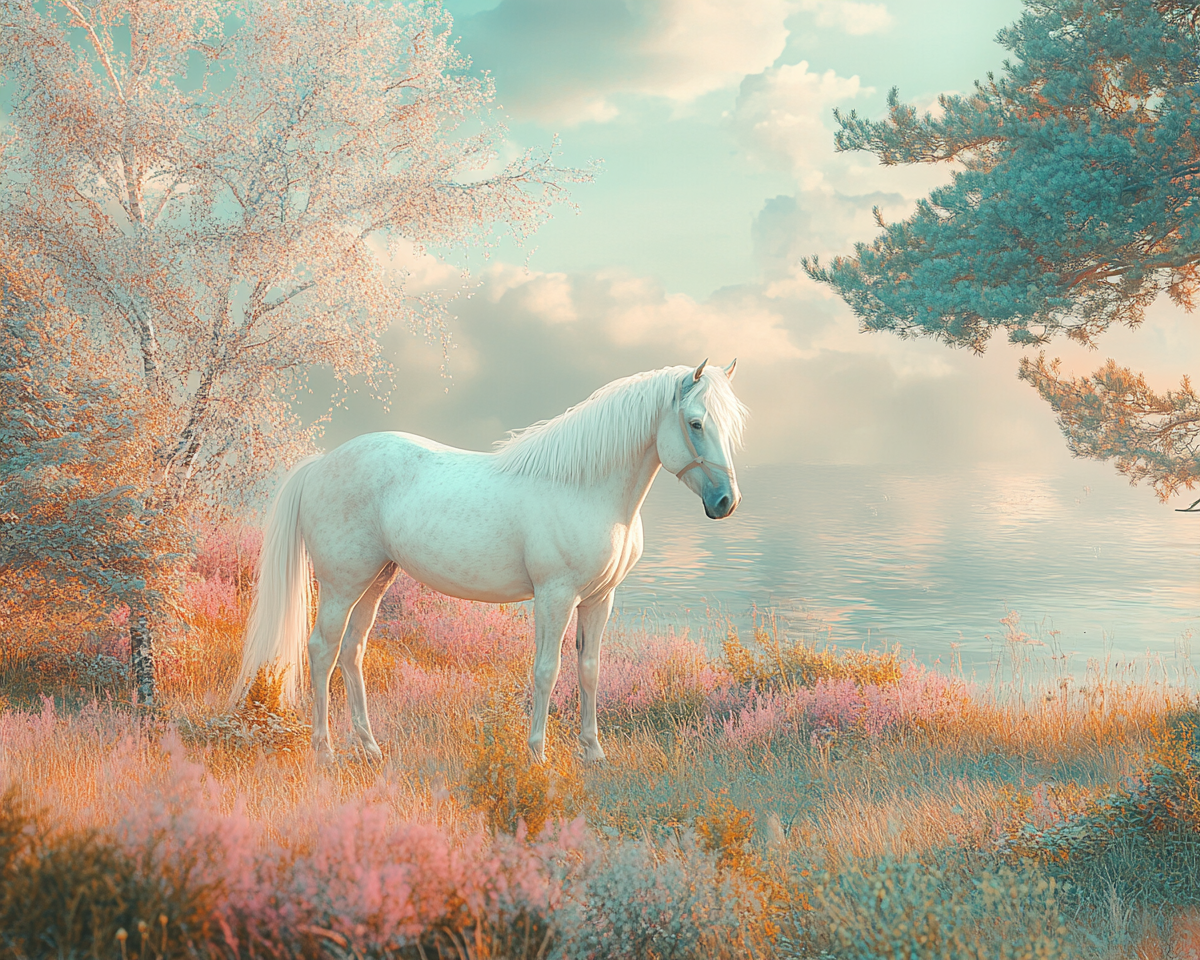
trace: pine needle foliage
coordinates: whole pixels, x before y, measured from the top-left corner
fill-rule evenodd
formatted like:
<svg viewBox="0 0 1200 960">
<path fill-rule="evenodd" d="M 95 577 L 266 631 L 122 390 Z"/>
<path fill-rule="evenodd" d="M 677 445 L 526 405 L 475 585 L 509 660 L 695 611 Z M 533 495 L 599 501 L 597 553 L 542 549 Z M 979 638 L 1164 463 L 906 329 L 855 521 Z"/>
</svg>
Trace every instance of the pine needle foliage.
<svg viewBox="0 0 1200 960">
<path fill-rule="evenodd" d="M 906 220 L 886 224 L 876 209 L 879 236 L 824 265 L 814 256 L 803 261 L 809 276 L 834 288 L 860 319 L 863 330 L 927 337 L 981 353 L 998 331 L 1019 346 L 1040 347 L 1061 336 L 1089 345 L 1112 324 L 1138 326 L 1150 304 L 1163 295 L 1190 312 L 1200 289 L 1200 92 L 1195 52 L 1200 41 L 1198 8 L 1160 0 L 1027 0 L 1021 18 L 996 36 L 1011 56 L 999 77 L 990 74 L 967 95 L 942 95 L 938 111 L 921 113 L 892 90 L 882 120 L 837 112 L 836 148 L 874 153 L 884 165 L 955 162 L 950 184 L 932 191 Z M 1112 361 L 1089 376 L 1067 377 L 1044 357 L 1023 360 L 1020 373 L 1054 409 L 1072 451 L 1080 456 L 1110 460 L 1134 482 L 1147 478 L 1165 499 L 1182 487 L 1191 488 L 1200 473 L 1200 408 L 1186 377 L 1177 391 L 1155 392 L 1138 374 Z"/>
</svg>

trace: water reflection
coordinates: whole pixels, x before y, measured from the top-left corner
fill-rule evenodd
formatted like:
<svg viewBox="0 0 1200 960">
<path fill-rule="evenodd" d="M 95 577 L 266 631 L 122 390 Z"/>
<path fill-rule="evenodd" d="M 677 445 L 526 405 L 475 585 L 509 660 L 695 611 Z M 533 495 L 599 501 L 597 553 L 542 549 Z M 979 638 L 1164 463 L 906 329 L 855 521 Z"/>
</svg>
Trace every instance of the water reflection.
<svg viewBox="0 0 1200 960">
<path fill-rule="evenodd" d="M 744 500 L 733 518 L 717 523 L 706 520 L 697 500 L 678 485 L 660 480 L 644 507 L 646 553 L 618 593 L 618 609 L 626 620 L 642 618 L 651 626 L 678 625 L 719 637 L 725 617 L 749 631 L 754 610 L 775 612 L 777 625 L 787 634 L 818 637 L 846 646 L 898 641 L 928 661 L 951 656 L 952 643 L 967 668 L 988 663 L 1006 630 L 999 622 L 1009 609 L 1021 612 L 1023 630 L 1035 640 L 1053 640 L 1082 665 L 1088 657 L 1140 655 L 1153 650 L 1170 656 L 1181 638 L 1200 623 L 1200 517 L 1175 514 L 1144 489 L 1132 489 L 1106 466 L 1087 463 L 1071 474 L 1058 477 L 978 471 L 956 475 L 922 476 L 852 467 L 775 466 L 739 471 Z"/>
</svg>

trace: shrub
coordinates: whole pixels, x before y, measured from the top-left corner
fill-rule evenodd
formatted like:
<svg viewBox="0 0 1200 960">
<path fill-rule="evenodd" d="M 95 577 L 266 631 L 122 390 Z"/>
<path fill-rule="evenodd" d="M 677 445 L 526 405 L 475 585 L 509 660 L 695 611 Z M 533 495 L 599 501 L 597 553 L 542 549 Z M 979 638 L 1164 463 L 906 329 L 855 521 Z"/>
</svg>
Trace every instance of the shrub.
<svg viewBox="0 0 1200 960">
<path fill-rule="evenodd" d="M 964 684 L 913 663 L 906 663 L 896 681 L 881 685 L 855 682 L 851 679 L 820 679 L 811 686 L 757 689 L 752 687 L 742 705 L 732 710 L 720 724 L 724 740 L 744 749 L 754 745 L 769 743 L 784 733 L 793 737 L 804 735 L 815 745 L 822 745 L 844 733 L 876 737 L 894 729 L 935 726 L 962 716 L 969 705 L 969 694 Z"/>
<path fill-rule="evenodd" d="M 930 869 L 913 859 L 887 858 L 877 862 L 859 862 L 837 873 L 824 872 L 815 878 L 812 899 L 814 909 L 807 917 L 812 935 L 819 945 L 837 950 L 847 960 L 1057 960 L 1079 955 L 1076 946 L 1067 940 L 1065 922 L 1059 907 L 1061 888 L 1054 879 L 1033 868 L 984 871 L 971 878 L 958 870 Z"/>
<path fill-rule="evenodd" d="M 116 950 L 118 932 L 139 931 L 138 941 L 130 945 L 138 957 L 162 957 L 169 946 L 178 946 L 181 939 L 193 946 L 207 944 L 213 935 L 212 889 L 190 884 L 165 888 L 160 878 L 144 872 L 136 854 L 94 830 L 54 829 L 43 824 L 16 788 L 9 788 L 0 800 L 0 943 L 7 955 L 17 957 L 111 956 Z"/>
<path fill-rule="evenodd" d="M 554 717 L 549 718 L 547 733 L 547 763 L 535 764 L 527 743 L 528 718 L 512 698 L 497 697 L 487 706 L 476 726 L 476 741 L 468 766 L 465 785 L 470 806 L 483 812 L 488 826 L 495 832 L 514 833 L 522 822 L 530 836 L 537 836 L 549 821 L 572 818 L 581 808 L 584 790 L 577 762 L 571 751 L 572 737 Z"/>
<path fill-rule="evenodd" d="M 647 844 L 625 841 L 614 844 L 606 854 L 588 866 L 573 891 L 576 914 L 562 926 L 564 941 L 561 954 L 569 960 L 661 960 L 708 956 L 748 956 L 738 908 L 740 899 L 734 880 L 720 872 L 712 856 L 700 849 L 691 836 L 686 835 L 671 849 L 656 851 Z"/>
<path fill-rule="evenodd" d="M 1083 810 L 1041 826 L 1031 823 L 1020 824 L 1000 839 L 1001 849 L 1017 858 L 1035 861 L 1060 878 L 1071 880 L 1080 898 L 1100 903 L 1112 897 L 1145 903 L 1200 906 L 1200 740 L 1197 736 L 1197 714 L 1185 713 L 1165 721 L 1157 730 L 1146 768 L 1123 788 L 1086 803 Z"/>
<path fill-rule="evenodd" d="M 744 685 L 753 684 L 765 689 L 788 689 L 795 686 L 813 687 L 821 681 L 848 680 L 858 685 L 888 686 L 897 684 L 902 677 L 904 662 L 900 658 L 898 647 L 885 651 L 838 650 L 835 646 L 819 649 L 804 640 L 781 642 L 777 632 L 756 624 L 754 637 L 757 650 L 743 644 L 735 627 L 730 624 L 724 646 L 725 657 L 735 681 Z"/>
<path fill-rule="evenodd" d="M 741 691 L 733 692 L 734 682 L 723 664 L 709 659 L 702 645 L 685 635 L 671 633 L 666 636 L 640 636 L 604 646 L 597 701 L 598 712 L 609 724 L 638 725 L 647 722 L 656 728 L 666 728 L 703 719 L 704 713 L 725 712 L 742 699 Z M 577 659 L 573 648 L 563 656 L 563 669 L 552 696 L 555 708 L 565 716 L 573 713 L 577 698 Z"/>
<path fill-rule="evenodd" d="M 756 916 L 745 919 L 744 927 L 759 943 L 773 943 L 781 932 L 781 928 L 792 908 L 807 909 L 808 901 L 804 892 L 792 890 L 786 879 L 771 869 L 754 848 L 753 841 L 757 832 L 757 815 L 741 808 L 722 796 L 709 796 L 704 813 L 696 815 L 693 824 L 703 850 L 716 855 L 718 869 L 737 878 L 743 890 L 742 900 L 757 900 Z"/>
<path fill-rule="evenodd" d="M 271 665 L 264 665 L 259 670 L 248 687 L 241 706 L 231 714 L 206 717 L 196 722 L 180 723 L 189 741 L 218 744 L 224 747 L 262 749 L 266 754 L 279 753 L 301 754 L 310 749 L 311 727 L 296 711 L 284 703 L 282 689 L 284 676 Z"/>
</svg>

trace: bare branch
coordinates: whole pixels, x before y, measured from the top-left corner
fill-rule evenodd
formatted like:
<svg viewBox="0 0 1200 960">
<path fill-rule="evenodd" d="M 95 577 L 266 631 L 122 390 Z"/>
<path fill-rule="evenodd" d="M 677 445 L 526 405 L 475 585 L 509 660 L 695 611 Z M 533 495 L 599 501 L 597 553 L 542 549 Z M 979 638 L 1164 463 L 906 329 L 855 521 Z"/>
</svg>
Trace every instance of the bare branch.
<svg viewBox="0 0 1200 960">
<path fill-rule="evenodd" d="M 78 26 L 85 30 L 94 49 L 118 97 L 123 104 L 126 102 L 122 87 L 115 74 L 107 51 L 104 47 L 90 22 L 85 18 L 77 5 L 71 0 L 59 0 L 70 12 L 74 17 Z"/>
</svg>

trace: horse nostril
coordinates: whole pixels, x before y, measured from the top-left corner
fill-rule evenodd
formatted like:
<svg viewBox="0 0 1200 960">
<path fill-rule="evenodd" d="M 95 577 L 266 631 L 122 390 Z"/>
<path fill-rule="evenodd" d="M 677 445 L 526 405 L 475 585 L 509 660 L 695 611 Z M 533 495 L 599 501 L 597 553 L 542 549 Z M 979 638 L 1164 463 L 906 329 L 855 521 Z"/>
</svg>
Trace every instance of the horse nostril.
<svg viewBox="0 0 1200 960">
<path fill-rule="evenodd" d="M 726 516 L 731 512 L 732 504 L 731 497 L 728 495 L 723 495 L 718 501 L 716 505 L 716 512 L 718 516 Z"/>
</svg>

